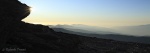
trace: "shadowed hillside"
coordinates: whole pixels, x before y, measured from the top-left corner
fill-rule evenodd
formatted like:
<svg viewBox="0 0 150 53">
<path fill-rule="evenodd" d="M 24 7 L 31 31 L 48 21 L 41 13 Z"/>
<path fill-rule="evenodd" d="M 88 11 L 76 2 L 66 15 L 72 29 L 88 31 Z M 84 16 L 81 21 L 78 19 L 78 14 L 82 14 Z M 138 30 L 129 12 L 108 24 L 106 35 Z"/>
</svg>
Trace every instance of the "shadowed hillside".
<svg viewBox="0 0 150 53">
<path fill-rule="evenodd" d="M 1 24 L 0 29 L 0 53 L 138 53 L 136 52 L 143 53 L 149 53 L 150 47 L 150 45 L 149 44 L 145 44 L 126 42 L 116 41 L 107 39 L 103 39 L 88 37 L 86 37 L 78 35 L 65 33 L 60 32 L 56 32 L 47 26 L 39 25 L 32 24 L 23 22 L 21 20 L 29 15 L 29 7 L 25 4 L 20 3 L 18 0 L 0 0 L 0 20 L 1 20 L 0 23 Z"/>
</svg>

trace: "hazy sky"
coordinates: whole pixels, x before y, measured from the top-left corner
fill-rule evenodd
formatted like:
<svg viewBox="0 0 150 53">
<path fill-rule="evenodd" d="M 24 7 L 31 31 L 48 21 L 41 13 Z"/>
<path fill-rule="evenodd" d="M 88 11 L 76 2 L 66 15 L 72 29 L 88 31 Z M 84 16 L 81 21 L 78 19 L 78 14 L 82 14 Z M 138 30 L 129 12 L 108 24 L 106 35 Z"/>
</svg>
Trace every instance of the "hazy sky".
<svg viewBox="0 0 150 53">
<path fill-rule="evenodd" d="M 57 24 L 83 24 L 95 26 L 103 26 L 107 27 L 118 26 L 124 26 L 135 25 L 150 24 L 150 0 L 19 0 L 23 3 L 27 3 L 26 4 L 32 7 L 32 11 L 30 15 L 25 19 L 23 21 L 32 23 L 47 24 L 52 24 L 50 25 Z"/>
</svg>

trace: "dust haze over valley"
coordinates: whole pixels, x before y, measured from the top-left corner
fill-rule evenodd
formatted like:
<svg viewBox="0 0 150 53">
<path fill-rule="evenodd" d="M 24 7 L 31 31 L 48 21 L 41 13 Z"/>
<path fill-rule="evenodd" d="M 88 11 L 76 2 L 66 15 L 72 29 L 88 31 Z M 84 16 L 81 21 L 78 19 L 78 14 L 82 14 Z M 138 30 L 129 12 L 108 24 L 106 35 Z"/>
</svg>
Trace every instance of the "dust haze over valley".
<svg viewBox="0 0 150 53">
<path fill-rule="evenodd" d="M 56 28 L 62 28 L 73 31 L 86 33 L 90 33 L 103 34 L 121 34 L 135 36 L 150 36 L 150 32 L 149 34 L 150 28 L 150 24 L 144 25 L 130 26 L 123 26 L 117 27 L 119 26 L 115 27 L 109 27 L 111 28 L 104 27 L 92 26 L 80 24 L 74 24 L 70 25 L 64 24 L 65 25 L 61 24 L 63 25 L 59 24 L 57 25 L 52 25 L 49 27 Z M 82 31 L 83 30 L 85 31 Z"/>
<path fill-rule="evenodd" d="M 68 25 L 66 24 L 62 25 L 58 24 L 60 25 L 48 25 L 48 26 L 58 32 L 62 32 L 67 33 L 75 34 L 91 37 L 102 38 L 107 39 L 111 39 L 121 41 L 134 42 L 145 43 L 149 43 L 150 45 L 149 39 L 150 41 L 150 32 L 149 34 L 150 29 L 150 25 L 146 25 L 132 26 L 115 27 L 111 28 L 99 27 L 95 26 L 91 26 L 80 24 L 76 24 Z"/>
</svg>

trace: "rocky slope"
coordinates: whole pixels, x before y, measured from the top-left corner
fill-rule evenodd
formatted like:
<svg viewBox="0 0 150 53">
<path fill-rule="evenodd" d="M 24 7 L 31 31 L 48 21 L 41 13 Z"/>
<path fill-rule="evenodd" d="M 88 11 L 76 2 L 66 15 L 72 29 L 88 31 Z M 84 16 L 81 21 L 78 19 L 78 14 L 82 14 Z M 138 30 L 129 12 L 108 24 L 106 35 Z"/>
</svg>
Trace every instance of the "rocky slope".
<svg viewBox="0 0 150 53">
<path fill-rule="evenodd" d="M 26 50 L 21 51 L 23 50 L 19 50 L 16 52 L 38 53 L 149 53 L 150 51 L 149 52 L 150 48 L 150 45 L 148 44 L 142 44 L 138 43 L 126 42 L 117 41 L 106 39 L 102 39 L 91 37 L 87 37 L 71 34 L 59 32 L 56 32 L 49 28 L 45 26 L 40 25 L 36 25 L 28 24 L 28 28 L 27 26 L 18 30 L 21 30 L 13 34 L 13 38 L 12 36 L 7 42 L 4 49 L 9 48 L 16 48 L 14 49 L 21 48 Z M 7 52 L 5 49 L 4 52 Z M 21 26 L 23 26 L 22 24 Z M 15 52 L 17 51 L 13 51 Z"/>
<path fill-rule="evenodd" d="M 60 32 L 56 32 L 52 29 L 51 29 L 47 26 L 30 24 L 28 23 L 22 22 L 21 19 L 25 18 L 30 13 L 27 13 L 25 9 L 26 9 L 30 8 L 26 5 L 25 4 L 21 4 L 18 0 L 0 0 L 0 6 L 2 7 L 0 10 L 0 25 L 1 23 L 0 30 L 0 53 L 149 53 L 150 47 L 150 45 L 148 44 L 133 43 L 116 41 L 112 40 L 105 39 L 101 39 L 89 37 L 86 37 L 73 34 L 64 33 Z M 17 13 L 16 10 L 14 9 L 18 9 Z"/>
<path fill-rule="evenodd" d="M 142 44 L 138 43 L 126 42 L 117 41 L 106 39 L 102 39 L 91 37 L 87 37 L 71 34 L 59 32 L 56 32 L 46 26 L 39 25 L 35 25 L 21 22 L 23 23 L 19 25 L 21 26 L 18 26 L 18 29 L 16 29 L 16 32 L 12 34 L 12 36 L 7 42 L 5 45 L 3 53 L 4 52 L 9 52 L 5 49 L 9 48 L 12 49 L 12 48 L 16 49 L 18 53 L 19 52 L 34 53 L 149 53 L 150 47 L 150 45 L 148 44 Z M 24 49 L 26 50 L 17 50 L 18 49 L 16 48 Z M 12 52 L 16 52 L 15 50 L 10 51 Z"/>
</svg>

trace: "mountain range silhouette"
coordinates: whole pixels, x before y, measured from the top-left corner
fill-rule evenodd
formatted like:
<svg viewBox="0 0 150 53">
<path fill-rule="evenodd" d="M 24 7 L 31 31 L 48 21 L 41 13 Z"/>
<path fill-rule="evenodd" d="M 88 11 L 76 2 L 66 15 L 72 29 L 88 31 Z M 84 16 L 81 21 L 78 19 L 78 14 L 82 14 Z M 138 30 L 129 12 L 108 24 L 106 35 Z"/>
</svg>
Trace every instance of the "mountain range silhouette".
<svg viewBox="0 0 150 53">
<path fill-rule="evenodd" d="M 52 29 L 47 26 L 39 25 L 34 24 L 26 23 L 22 21 L 21 20 L 28 16 L 30 13 L 30 7 L 25 4 L 23 4 L 17 0 L 0 0 L 0 53 L 149 53 L 150 51 L 150 46 L 149 44 L 145 44 L 128 42 L 116 41 L 108 39 L 102 39 L 98 38 L 88 37 L 72 34 L 60 32 L 56 32 Z"/>
</svg>

